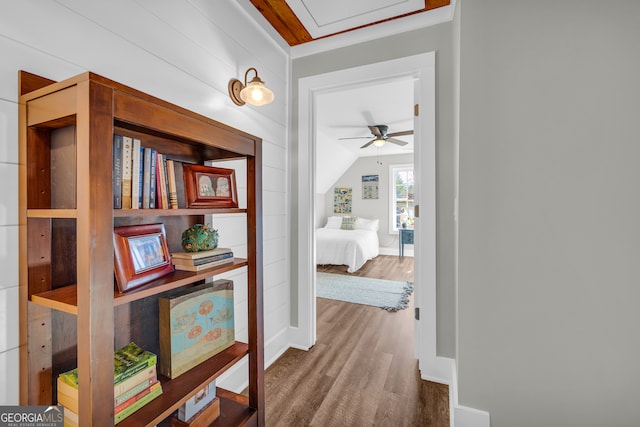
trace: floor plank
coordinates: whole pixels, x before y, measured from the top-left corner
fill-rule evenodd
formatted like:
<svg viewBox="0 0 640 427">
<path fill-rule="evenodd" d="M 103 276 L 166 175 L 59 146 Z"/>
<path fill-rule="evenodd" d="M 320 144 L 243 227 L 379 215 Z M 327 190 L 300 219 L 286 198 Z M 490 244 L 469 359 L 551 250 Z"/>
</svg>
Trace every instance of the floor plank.
<svg viewBox="0 0 640 427">
<path fill-rule="evenodd" d="M 444 427 L 449 425 L 448 386 L 421 380 L 414 355 L 413 330 L 413 300 L 407 309 L 392 313 L 375 307 L 317 298 L 317 344 L 308 351 L 289 349 L 265 373 L 266 426 L 423 426 Z M 401 261 L 398 257 L 381 255 L 365 264 L 355 275 L 388 279 L 413 281 L 413 257 L 404 257 Z M 318 271 L 347 275 L 346 266 L 318 266 Z"/>
</svg>

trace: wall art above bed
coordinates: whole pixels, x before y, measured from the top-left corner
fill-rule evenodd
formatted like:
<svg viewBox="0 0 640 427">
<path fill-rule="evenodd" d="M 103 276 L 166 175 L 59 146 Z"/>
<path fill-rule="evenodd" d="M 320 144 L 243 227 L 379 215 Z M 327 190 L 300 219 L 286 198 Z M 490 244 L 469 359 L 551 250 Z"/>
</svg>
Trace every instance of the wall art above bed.
<svg viewBox="0 0 640 427">
<path fill-rule="evenodd" d="M 334 192 L 334 213 L 351 213 L 352 209 L 352 187 L 335 187 Z"/>
</svg>

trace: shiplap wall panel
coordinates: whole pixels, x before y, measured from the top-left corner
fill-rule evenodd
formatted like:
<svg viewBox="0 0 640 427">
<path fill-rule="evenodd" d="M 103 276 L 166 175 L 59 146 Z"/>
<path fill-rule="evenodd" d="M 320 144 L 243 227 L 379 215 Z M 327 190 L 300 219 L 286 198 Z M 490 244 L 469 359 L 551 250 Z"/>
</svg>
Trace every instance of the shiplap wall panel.
<svg viewBox="0 0 640 427">
<path fill-rule="evenodd" d="M 3 190 L 0 193 L 0 225 L 18 225 L 18 208 L 17 204 L 18 198 L 18 164 L 0 163 L 0 180 L 3 184 L 2 186 Z"/>
<path fill-rule="evenodd" d="M 0 225 L 0 273 L 0 289 L 18 286 L 18 249 L 17 245 L 18 239 L 18 225 Z M 0 327 L 0 333 L 4 330 Z M 0 304 L 2 304 L 1 299 Z"/>
<path fill-rule="evenodd" d="M 277 197 L 278 203 L 267 203 L 269 214 L 264 215 L 265 290 L 269 290 L 269 305 L 276 313 L 265 313 L 266 360 L 271 361 L 287 347 L 286 324 L 277 313 L 289 313 L 288 286 L 282 286 L 287 264 L 287 149 L 289 57 L 262 33 L 235 2 L 211 2 L 186 0 L 87 2 L 79 0 L 60 0 L 45 2 L 29 1 L 15 2 L 0 13 L 0 49 L 3 59 L 0 63 L 0 178 L 3 183 L 17 183 L 17 71 L 21 69 L 55 80 L 62 80 L 84 71 L 92 71 L 260 137 L 263 141 L 263 183 L 265 200 Z M 0 265 L 3 270 L 1 285 L 0 305 L 13 302 L 8 295 L 17 289 L 17 185 L 5 185 L 0 201 Z M 236 107 L 228 97 L 227 85 L 230 78 L 242 78 L 246 69 L 254 66 L 276 94 L 275 103 L 263 107 Z M 18 348 L 10 348 L 0 354 L 0 370 L 8 375 L 0 377 L 0 403 L 17 403 Z M 238 256 L 246 256 L 244 217 L 216 216 L 212 224 L 221 228 L 221 245 L 229 242 Z M 238 337 L 246 336 L 246 269 L 231 275 L 236 285 L 236 323 Z M 242 365 L 225 376 L 230 388 L 239 391 L 234 385 L 246 385 L 246 366 Z M 246 184 L 237 192 L 246 207 Z M 8 312 L 7 323 L 17 324 L 17 316 Z"/>
<path fill-rule="evenodd" d="M 286 160 L 286 150 L 285 141 L 281 140 L 279 144 L 274 142 L 268 141 L 263 140 L 263 164 L 275 168 L 285 171 L 287 167 Z"/>
<path fill-rule="evenodd" d="M 274 287 L 286 282 L 287 278 L 286 260 L 279 260 L 264 266 L 264 274 L 265 288 Z"/>
<path fill-rule="evenodd" d="M 0 99 L 0 162 L 18 164 L 18 151 L 16 142 L 18 138 L 18 132 L 15 124 L 18 122 L 18 111 L 17 104 Z"/>
<path fill-rule="evenodd" d="M 255 63 L 256 51 L 260 53 L 262 45 L 260 42 L 244 46 L 238 43 L 236 36 L 232 37 L 218 28 L 219 22 L 236 22 L 243 17 L 236 8 L 222 7 L 227 2 L 214 2 L 217 21 L 212 21 L 187 1 L 148 1 L 135 4 L 128 0 L 118 0 L 92 3 L 81 0 L 60 0 L 62 4 L 69 5 L 86 17 L 109 29 L 136 46 L 142 46 L 151 54 L 166 61 L 223 94 L 227 93 L 227 84 L 230 78 L 239 74 L 239 68 L 243 71 Z M 272 71 L 265 65 L 260 75 L 264 75 L 275 92 L 281 94 L 286 92 L 286 80 L 275 79 L 280 69 Z M 262 113 L 281 124 L 286 122 L 283 110 L 268 108 Z M 210 40 L 218 40 L 221 45 L 211 50 L 208 46 L 212 44 Z M 206 34 L 195 32 L 194 28 L 210 30 Z M 129 14 L 123 15 L 118 11 L 127 6 Z M 146 24 L 143 28 L 138 24 L 142 18 Z M 247 28 L 248 33 L 256 33 Z M 200 60 L 193 61 L 194 56 Z"/>
<path fill-rule="evenodd" d="M 264 227 L 263 236 L 265 241 L 280 237 L 285 235 L 288 224 L 285 217 L 283 217 L 280 215 L 264 215 L 263 222 L 263 229 Z"/>
<path fill-rule="evenodd" d="M 19 351 L 17 347 L 4 352 L 0 352 L 0 372 L 3 372 L 0 376 L 0 405 L 17 405 L 19 402 L 18 394 L 19 374 L 18 364 L 19 362 Z"/>
<path fill-rule="evenodd" d="M 6 333 L 0 334 L 0 352 L 4 352 L 13 348 L 19 347 L 19 331 L 18 327 L 19 323 L 14 320 L 18 317 L 18 309 L 19 305 L 18 294 L 18 287 L 12 287 L 5 289 L 0 289 L 0 329 Z"/>
</svg>

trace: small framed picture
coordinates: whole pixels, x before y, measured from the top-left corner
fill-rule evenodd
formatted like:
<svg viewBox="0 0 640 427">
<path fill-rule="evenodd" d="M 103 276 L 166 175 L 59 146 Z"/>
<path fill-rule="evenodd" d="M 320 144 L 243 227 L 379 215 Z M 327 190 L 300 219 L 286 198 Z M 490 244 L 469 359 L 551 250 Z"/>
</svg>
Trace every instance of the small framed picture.
<svg viewBox="0 0 640 427">
<path fill-rule="evenodd" d="M 183 168 L 187 206 L 189 208 L 233 208 L 238 207 L 237 192 L 235 176 L 235 170 L 231 169 L 203 166 L 184 163 Z"/>
<path fill-rule="evenodd" d="M 174 271 L 166 239 L 164 224 L 148 224 L 144 225 L 114 227 L 114 258 L 116 281 L 120 292 L 125 292 L 168 274 Z"/>
</svg>

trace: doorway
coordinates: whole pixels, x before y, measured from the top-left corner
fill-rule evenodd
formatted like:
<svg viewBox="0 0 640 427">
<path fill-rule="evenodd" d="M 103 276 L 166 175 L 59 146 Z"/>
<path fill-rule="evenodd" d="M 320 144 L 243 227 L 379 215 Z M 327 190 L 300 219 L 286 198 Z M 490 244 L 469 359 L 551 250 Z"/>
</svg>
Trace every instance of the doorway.
<svg viewBox="0 0 640 427">
<path fill-rule="evenodd" d="M 414 80 L 414 98 L 419 110 L 414 127 L 415 148 L 414 152 L 415 178 L 420 184 L 416 192 L 416 204 L 420 207 L 416 219 L 416 231 L 414 251 L 415 261 L 415 287 L 414 302 L 421 312 L 421 320 L 415 322 L 415 343 L 416 353 L 423 378 L 428 376 L 422 371 L 429 370 L 436 361 L 436 265 L 435 202 L 436 198 L 435 141 L 435 52 L 422 54 L 299 79 L 298 169 L 309 172 L 298 174 L 298 254 L 299 258 L 297 299 L 292 302 L 293 309 L 297 311 L 297 327 L 292 328 L 291 341 L 293 346 L 307 349 L 313 346 L 316 340 L 315 259 L 314 229 L 315 225 L 314 179 L 315 171 L 316 98 L 321 92 L 377 80 L 412 76 Z"/>
</svg>

